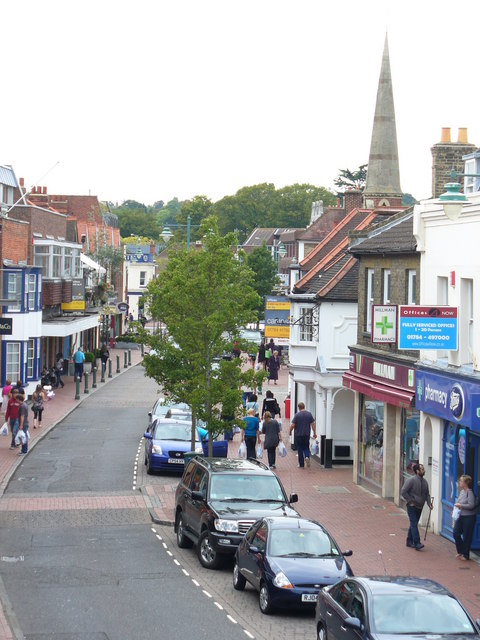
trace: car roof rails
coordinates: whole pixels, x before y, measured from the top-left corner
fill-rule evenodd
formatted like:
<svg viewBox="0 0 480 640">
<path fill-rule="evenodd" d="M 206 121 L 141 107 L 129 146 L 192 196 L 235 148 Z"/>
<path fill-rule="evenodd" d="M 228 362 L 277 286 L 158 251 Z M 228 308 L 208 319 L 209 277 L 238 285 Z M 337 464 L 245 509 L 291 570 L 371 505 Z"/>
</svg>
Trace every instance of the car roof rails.
<svg viewBox="0 0 480 640">
<path fill-rule="evenodd" d="M 269 467 L 259 460 L 255 458 L 248 458 L 248 461 L 268 471 L 269 469 Z"/>
</svg>

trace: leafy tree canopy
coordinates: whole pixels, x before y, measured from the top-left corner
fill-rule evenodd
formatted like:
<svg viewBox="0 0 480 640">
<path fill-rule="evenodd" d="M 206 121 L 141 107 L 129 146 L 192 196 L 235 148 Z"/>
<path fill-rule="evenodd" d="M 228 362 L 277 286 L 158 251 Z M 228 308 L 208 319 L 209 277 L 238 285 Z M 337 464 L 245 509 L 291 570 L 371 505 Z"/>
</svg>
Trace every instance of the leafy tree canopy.
<svg viewBox="0 0 480 640">
<path fill-rule="evenodd" d="M 363 164 L 357 169 L 353 171 L 349 169 L 340 170 L 339 176 L 335 179 L 334 184 L 338 187 L 339 191 L 343 192 L 350 189 L 358 190 L 363 192 L 366 182 L 368 164 Z"/>
<path fill-rule="evenodd" d="M 201 231 L 203 242 L 202 250 L 191 248 L 171 251 L 165 271 L 148 284 L 145 300 L 146 307 L 154 320 L 159 321 L 166 327 L 168 338 L 143 332 L 141 337 L 144 342 L 153 346 L 157 354 L 145 358 L 146 373 L 157 381 L 176 400 L 187 402 L 191 407 L 195 419 L 201 418 L 207 422 L 210 435 L 209 448 L 214 435 L 225 428 L 221 415 L 232 415 L 241 404 L 241 385 L 250 384 L 257 375 L 252 369 L 242 373 L 239 358 L 228 362 L 221 359 L 222 354 L 230 347 L 231 339 L 227 333 L 234 335 L 238 328 L 255 319 L 255 310 L 260 302 L 253 286 L 253 273 L 245 263 L 237 260 L 231 250 L 236 240 L 230 233 L 223 237 L 219 235 L 215 217 L 209 217 L 203 221 Z M 213 364 L 219 360 L 218 369 Z"/>
<path fill-rule="evenodd" d="M 201 238 L 199 229 L 202 221 L 212 214 L 212 201 L 205 196 L 195 196 L 193 199 L 182 202 L 180 210 L 176 218 L 176 224 L 183 225 L 176 230 L 173 226 L 172 230 L 177 238 L 186 239 L 187 227 L 188 216 L 190 216 L 190 223 L 191 241 Z"/>
<path fill-rule="evenodd" d="M 145 210 L 142 204 L 142 208 L 132 209 L 120 207 L 114 211 L 118 217 L 120 231 L 120 235 L 124 238 L 132 236 L 144 236 L 155 240 L 159 238 L 159 230 L 156 217 Z"/>
<path fill-rule="evenodd" d="M 274 261 L 270 252 L 265 243 L 261 246 L 256 248 L 246 255 L 247 264 L 254 273 L 254 278 L 253 285 L 260 298 L 259 304 L 257 308 L 257 312 L 260 320 L 264 317 L 265 296 L 270 295 L 277 281 L 277 266 Z"/>
</svg>

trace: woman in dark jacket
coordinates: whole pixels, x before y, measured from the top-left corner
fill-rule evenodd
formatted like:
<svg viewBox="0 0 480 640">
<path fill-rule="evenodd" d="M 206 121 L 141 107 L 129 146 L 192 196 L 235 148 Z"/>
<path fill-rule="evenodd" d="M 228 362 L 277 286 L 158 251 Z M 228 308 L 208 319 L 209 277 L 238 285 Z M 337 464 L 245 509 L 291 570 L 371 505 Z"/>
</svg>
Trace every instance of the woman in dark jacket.
<svg viewBox="0 0 480 640">
<path fill-rule="evenodd" d="M 455 541 L 457 553 L 456 557 L 463 561 L 470 560 L 469 555 L 476 519 L 475 500 L 475 496 L 472 489 L 472 478 L 468 475 L 462 475 L 459 480 L 459 484 L 460 492 L 454 506 L 460 509 L 460 514 L 454 524 L 453 535 Z"/>
<path fill-rule="evenodd" d="M 274 396 L 272 391 L 268 390 L 267 389 L 266 396 L 263 401 L 262 408 L 262 420 L 267 411 L 270 413 L 272 418 L 276 418 L 277 413 L 280 418 L 281 414 L 280 408 L 276 399 Z"/>
<path fill-rule="evenodd" d="M 270 383 L 270 380 L 273 380 L 275 385 L 277 384 L 278 376 L 278 372 L 280 368 L 280 362 L 278 354 L 278 351 L 274 351 L 270 357 L 268 361 L 267 367 L 269 372 L 268 379 L 268 383 Z"/>
<path fill-rule="evenodd" d="M 262 428 L 262 432 L 265 436 L 263 448 L 267 450 L 269 469 L 276 469 L 275 461 L 276 463 L 276 449 L 281 439 L 281 426 L 278 421 L 272 418 L 270 412 L 266 411 L 264 415 L 264 419 Z"/>
</svg>

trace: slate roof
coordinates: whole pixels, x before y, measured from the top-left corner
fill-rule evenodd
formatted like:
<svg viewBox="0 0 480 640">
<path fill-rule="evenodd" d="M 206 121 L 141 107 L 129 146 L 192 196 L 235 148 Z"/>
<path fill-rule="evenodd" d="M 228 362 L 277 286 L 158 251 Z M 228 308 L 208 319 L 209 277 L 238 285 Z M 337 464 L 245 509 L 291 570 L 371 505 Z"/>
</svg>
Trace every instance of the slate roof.
<svg viewBox="0 0 480 640">
<path fill-rule="evenodd" d="M 368 227 L 376 220 L 380 218 L 385 219 L 385 212 L 381 210 L 372 210 L 354 209 L 348 214 L 330 231 L 324 239 L 300 264 L 302 271 L 309 269 L 307 273 L 295 284 L 294 293 L 299 294 L 312 294 L 325 300 L 348 301 L 356 301 L 358 297 L 358 268 L 357 259 L 348 251 L 349 245 L 349 233 L 355 231 L 359 233 Z M 391 218 L 391 213 L 386 215 Z"/>
<path fill-rule="evenodd" d="M 392 217 L 388 220 L 375 225 L 368 230 L 365 238 L 356 243 L 356 234 L 351 234 L 351 239 L 353 243 L 349 251 L 354 256 L 360 255 L 402 253 L 416 253 L 416 240 L 413 234 L 413 207 L 406 211 L 398 214 Z"/>
</svg>

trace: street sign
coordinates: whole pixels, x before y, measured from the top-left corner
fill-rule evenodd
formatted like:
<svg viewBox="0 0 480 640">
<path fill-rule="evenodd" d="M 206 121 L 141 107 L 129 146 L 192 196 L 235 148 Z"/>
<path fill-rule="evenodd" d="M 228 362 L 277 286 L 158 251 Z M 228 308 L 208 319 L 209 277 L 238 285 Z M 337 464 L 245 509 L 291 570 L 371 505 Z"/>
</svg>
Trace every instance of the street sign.
<svg viewBox="0 0 480 640">
<path fill-rule="evenodd" d="M 456 351 L 458 347 L 458 307 L 402 305 L 399 307 L 398 328 L 399 339 L 398 348 L 416 350 L 439 350 Z"/>
<path fill-rule="evenodd" d="M 397 305 L 373 305 L 372 310 L 372 324 L 371 339 L 372 343 L 395 343 L 397 338 Z"/>
<path fill-rule="evenodd" d="M 121 302 L 116 305 L 118 311 L 123 313 L 128 312 L 129 307 L 128 303 L 124 302 Z"/>
<path fill-rule="evenodd" d="M 12 335 L 13 323 L 13 319 L 11 318 L 0 318 L 0 335 Z"/>
</svg>

